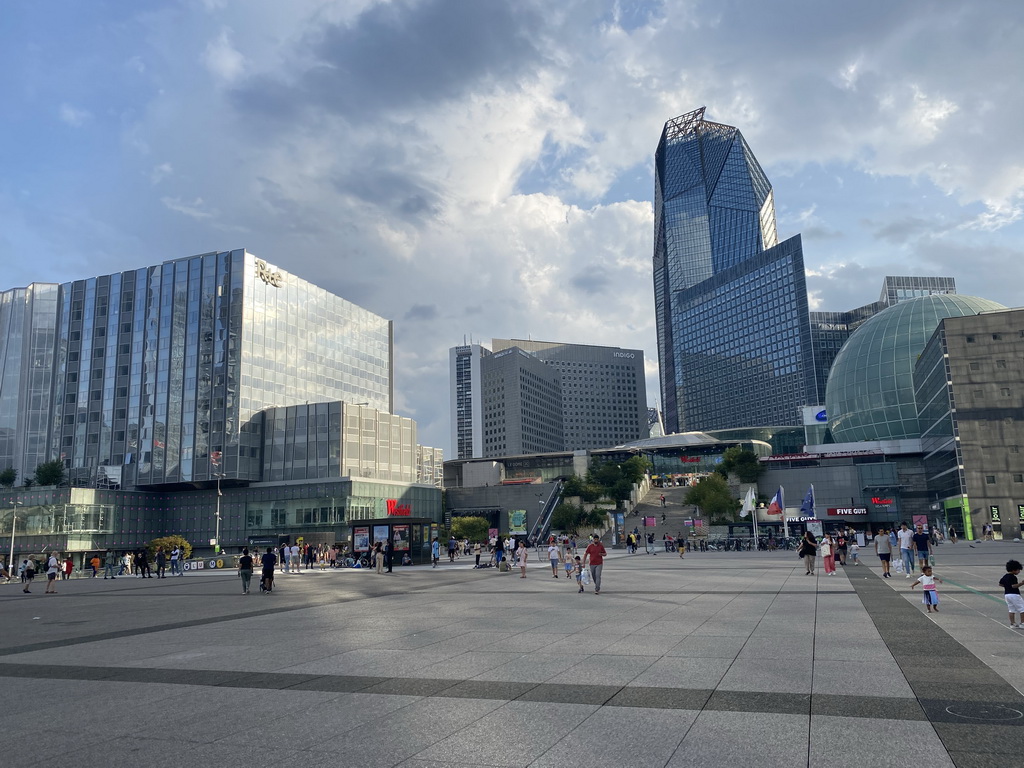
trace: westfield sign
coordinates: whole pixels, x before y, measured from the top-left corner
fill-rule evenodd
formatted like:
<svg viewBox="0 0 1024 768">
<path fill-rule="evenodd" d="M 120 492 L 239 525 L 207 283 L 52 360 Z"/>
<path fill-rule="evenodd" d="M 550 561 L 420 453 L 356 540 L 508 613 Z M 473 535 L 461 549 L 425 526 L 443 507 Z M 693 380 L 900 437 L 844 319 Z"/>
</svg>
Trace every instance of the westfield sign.
<svg viewBox="0 0 1024 768">
<path fill-rule="evenodd" d="M 390 516 L 411 516 L 411 506 L 403 504 L 398 504 L 398 501 L 394 499 L 387 499 L 386 502 L 388 514 Z"/>
</svg>

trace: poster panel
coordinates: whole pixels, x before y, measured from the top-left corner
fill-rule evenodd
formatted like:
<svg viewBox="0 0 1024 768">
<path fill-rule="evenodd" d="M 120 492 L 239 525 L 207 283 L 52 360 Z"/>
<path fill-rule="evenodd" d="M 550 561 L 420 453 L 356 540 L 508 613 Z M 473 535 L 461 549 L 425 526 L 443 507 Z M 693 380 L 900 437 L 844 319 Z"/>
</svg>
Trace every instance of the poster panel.
<svg viewBox="0 0 1024 768">
<path fill-rule="evenodd" d="M 357 552 L 364 552 L 368 551 L 370 547 L 369 542 L 369 527 L 357 527 L 354 529 L 353 542 L 353 550 Z"/>
<path fill-rule="evenodd" d="M 410 547 L 410 533 L 408 525 L 395 525 L 393 528 L 393 535 L 394 549 L 397 551 L 407 551 Z"/>
<path fill-rule="evenodd" d="M 527 533 L 526 524 L 526 510 L 509 510 L 509 519 L 510 533 L 514 535 Z"/>
<path fill-rule="evenodd" d="M 379 542 L 386 547 L 388 541 L 389 525 L 373 525 L 373 543 L 375 544 Z"/>
</svg>

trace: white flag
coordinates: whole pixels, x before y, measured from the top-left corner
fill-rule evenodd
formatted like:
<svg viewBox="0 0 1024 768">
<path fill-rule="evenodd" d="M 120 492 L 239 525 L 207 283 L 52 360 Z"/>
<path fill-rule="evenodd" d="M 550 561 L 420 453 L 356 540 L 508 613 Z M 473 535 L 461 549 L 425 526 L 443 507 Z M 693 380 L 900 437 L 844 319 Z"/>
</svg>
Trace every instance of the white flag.
<svg viewBox="0 0 1024 768">
<path fill-rule="evenodd" d="M 755 503 L 755 494 L 752 486 L 748 491 L 742 505 L 740 513 L 740 517 L 746 517 L 753 512 Z"/>
</svg>

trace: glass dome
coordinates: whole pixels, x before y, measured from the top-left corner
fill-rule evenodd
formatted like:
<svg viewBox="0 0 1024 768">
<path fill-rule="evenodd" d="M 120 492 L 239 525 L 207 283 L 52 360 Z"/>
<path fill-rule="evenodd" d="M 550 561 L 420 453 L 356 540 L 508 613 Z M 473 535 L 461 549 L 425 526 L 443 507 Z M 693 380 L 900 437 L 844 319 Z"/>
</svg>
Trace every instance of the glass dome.
<svg viewBox="0 0 1024 768">
<path fill-rule="evenodd" d="M 940 321 L 944 318 L 971 315 L 986 311 L 1005 309 L 1001 304 L 982 298 L 954 294 L 924 296 L 903 301 L 870 318 L 854 331 L 839 352 L 831 368 L 826 387 L 826 408 L 830 428 L 836 443 L 920 437 L 913 383 L 913 370 L 917 359 Z"/>
</svg>

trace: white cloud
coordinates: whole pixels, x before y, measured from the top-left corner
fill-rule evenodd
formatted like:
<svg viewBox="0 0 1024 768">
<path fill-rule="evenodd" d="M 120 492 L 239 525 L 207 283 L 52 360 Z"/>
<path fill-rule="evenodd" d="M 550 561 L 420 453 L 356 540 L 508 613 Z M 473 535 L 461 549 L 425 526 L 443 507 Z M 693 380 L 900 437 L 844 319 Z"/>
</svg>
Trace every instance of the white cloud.
<svg viewBox="0 0 1024 768">
<path fill-rule="evenodd" d="M 203 220 L 212 218 L 217 215 L 217 211 L 207 211 L 202 209 L 205 204 L 203 199 L 198 197 L 193 202 L 183 201 L 177 197 L 162 197 L 161 200 L 164 206 L 171 210 L 197 220 Z"/>
<path fill-rule="evenodd" d="M 156 166 L 154 166 L 150 174 L 150 180 L 153 185 L 159 184 L 162 180 L 173 174 L 173 166 L 167 161 Z"/>
<path fill-rule="evenodd" d="M 247 61 L 245 57 L 233 47 L 231 40 L 232 31 L 228 28 L 223 28 L 218 36 L 208 44 L 202 56 L 202 61 L 207 69 L 216 79 L 225 84 L 229 84 L 239 79 L 245 73 Z"/>
<path fill-rule="evenodd" d="M 80 127 L 92 119 L 92 114 L 86 110 L 75 107 L 67 103 L 62 103 L 58 112 L 60 120 L 69 125 L 75 127 Z"/>
</svg>

